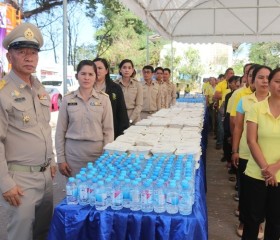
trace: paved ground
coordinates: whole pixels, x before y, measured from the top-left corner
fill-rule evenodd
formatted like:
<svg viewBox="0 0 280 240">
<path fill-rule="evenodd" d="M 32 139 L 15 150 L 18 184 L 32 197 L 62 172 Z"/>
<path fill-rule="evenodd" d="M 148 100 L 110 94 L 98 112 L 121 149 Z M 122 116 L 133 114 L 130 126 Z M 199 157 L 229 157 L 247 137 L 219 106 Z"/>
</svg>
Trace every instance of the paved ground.
<svg viewBox="0 0 280 240">
<path fill-rule="evenodd" d="M 214 150 L 215 142 L 211 136 L 209 136 L 207 155 L 207 185 L 208 189 L 207 196 L 208 216 L 209 234 L 209 240 L 236 240 L 241 239 L 235 234 L 235 230 L 238 220 L 234 215 L 234 210 L 238 203 L 232 199 L 235 192 L 234 187 L 235 183 L 228 181 L 229 176 L 226 169 L 225 164 L 220 161 L 222 151 Z M 54 201 L 56 205 L 59 202 L 64 198 L 65 194 L 63 190 L 65 185 L 65 178 L 58 173 L 54 181 Z M 4 208 L 0 205 L 0 240 L 7 240 L 6 231 L 6 225 L 8 220 Z M 55 131 L 56 113 L 52 113 L 53 135 Z M 193 240 L 199 240 L 198 238 Z"/>
</svg>

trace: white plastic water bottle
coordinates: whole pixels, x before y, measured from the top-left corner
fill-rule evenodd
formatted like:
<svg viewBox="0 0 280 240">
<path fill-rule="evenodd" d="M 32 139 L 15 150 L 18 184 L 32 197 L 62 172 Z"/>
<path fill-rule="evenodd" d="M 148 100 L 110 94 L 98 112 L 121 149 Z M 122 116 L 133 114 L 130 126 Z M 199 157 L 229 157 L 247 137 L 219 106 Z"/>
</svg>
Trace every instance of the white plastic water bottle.
<svg viewBox="0 0 280 240">
<path fill-rule="evenodd" d="M 112 188 L 111 201 L 111 208 L 114 210 L 119 210 L 123 208 L 123 193 L 121 188 L 120 181 L 115 181 L 113 184 Z"/>
<path fill-rule="evenodd" d="M 97 179 L 93 177 L 92 177 L 91 181 L 88 181 L 88 199 L 89 197 L 88 201 L 91 206 L 94 206 L 95 204 L 95 191 L 97 187 Z"/>
<path fill-rule="evenodd" d="M 141 193 L 141 210 L 144 212 L 152 212 L 153 210 L 153 190 L 151 185 L 151 181 L 147 180 L 146 180 L 143 185 Z"/>
<path fill-rule="evenodd" d="M 166 211 L 170 214 L 176 214 L 178 211 L 179 196 L 176 184 L 176 181 L 172 180 L 170 180 L 169 186 L 167 190 L 166 199 Z"/>
<path fill-rule="evenodd" d="M 112 179 L 109 177 L 108 176 L 105 180 L 105 187 L 107 195 L 107 207 L 111 206 L 111 201 L 112 185 Z"/>
<path fill-rule="evenodd" d="M 68 180 L 67 184 L 66 185 L 66 200 L 68 205 L 76 205 L 78 204 L 77 195 L 77 187 L 75 182 L 75 178 L 71 177 Z"/>
<path fill-rule="evenodd" d="M 153 203 L 154 211 L 157 213 L 161 213 L 165 212 L 165 198 L 164 185 L 164 181 L 163 179 L 159 179 L 154 187 L 154 194 Z"/>
<path fill-rule="evenodd" d="M 190 194 L 190 189 L 186 180 L 183 180 L 182 183 L 182 188 L 180 192 L 179 205 L 179 211 L 181 215 L 188 215 L 192 213 L 192 200 Z"/>
<path fill-rule="evenodd" d="M 130 193 L 131 198 L 130 209 L 133 211 L 139 211 L 141 208 L 141 192 L 140 187 L 138 181 L 135 180 L 133 181 L 132 182 Z"/>
<path fill-rule="evenodd" d="M 107 193 L 105 188 L 104 183 L 103 181 L 98 181 L 98 185 L 95 191 L 95 204 L 96 210 L 105 210 L 107 207 Z"/>
<path fill-rule="evenodd" d="M 81 181 L 79 185 L 78 186 L 78 201 L 79 205 L 87 205 L 88 203 L 88 186 L 86 180 L 86 179 L 83 175 L 81 178 Z"/>
<path fill-rule="evenodd" d="M 123 195 L 123 207 L 127 208 L 131 208 L 130 207 L 131 200 L 130 193 L 131 188 L 130 179 L 125 179 L 125 180 L 122 187 Z"/>
</svg>

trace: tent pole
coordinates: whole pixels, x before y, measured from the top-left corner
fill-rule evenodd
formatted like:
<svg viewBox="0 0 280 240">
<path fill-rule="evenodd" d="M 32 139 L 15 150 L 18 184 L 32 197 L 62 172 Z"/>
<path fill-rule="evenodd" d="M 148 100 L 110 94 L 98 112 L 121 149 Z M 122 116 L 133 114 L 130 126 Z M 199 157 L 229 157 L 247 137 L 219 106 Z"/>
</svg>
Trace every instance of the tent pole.
<svg viewBox="0 0 280 240">
<path fill-rule="evenodd" d="M 171 80 L 173 83 L 173 69 L 174 71 L 173 67 L 174 69 L 173 63 L 174 59 L 173 44 L 173 37 L 171 40 Z"/>
<path fill-rule="evenodd" d="M 63 0 L 63 94 L 65 95 L 67 92 L 67 0 Z"/>
<path fill-rule="evenodd" d="M 149 24 L 148 15 L 147 17 L 148 12 L 147 11 L 145 12 L 147 25 L 146 38 L 146 65 L 149 65 L 150 60 L 149 57 L 149 30 L 148 26 Z"/>
</svg>

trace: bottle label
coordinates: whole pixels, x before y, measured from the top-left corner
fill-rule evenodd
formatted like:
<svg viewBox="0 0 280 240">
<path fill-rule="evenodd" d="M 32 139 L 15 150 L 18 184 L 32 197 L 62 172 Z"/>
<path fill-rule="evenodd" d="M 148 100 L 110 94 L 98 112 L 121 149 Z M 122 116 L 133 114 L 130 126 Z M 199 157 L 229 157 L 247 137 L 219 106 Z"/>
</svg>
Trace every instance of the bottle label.
<svg viewBox="0 0 280 240">
<path fill-rule="evenodd" d="M 148 204 L 152 203 L 152 194 L 150 190 L 144 190 L 142 194 L 142 203 L 144 204 Z"/>
<path fill-rule="evenodd" d="M 88 198 L 88 194 L 87 189 L 86 187 L 82 187 L 80 188 L 79 189 L 79 193 L 80 199 L 87 199 Z"/>
<path fill-rule="evenodd" d="M 96 200 L 95 198 L 96 202 L 97 202 L 101 203 L 106 201 L 107 195 L 106 193 L 99 193 L 101 194 L 96 194 Z"/>
<path fill-rule="evenodd" d="M 132 201 L 132 202 L 137 203 L 141 202 L 140 201 L 140 195 L 139 191 L 133 191 L 131 195 Z"/>
</svg>

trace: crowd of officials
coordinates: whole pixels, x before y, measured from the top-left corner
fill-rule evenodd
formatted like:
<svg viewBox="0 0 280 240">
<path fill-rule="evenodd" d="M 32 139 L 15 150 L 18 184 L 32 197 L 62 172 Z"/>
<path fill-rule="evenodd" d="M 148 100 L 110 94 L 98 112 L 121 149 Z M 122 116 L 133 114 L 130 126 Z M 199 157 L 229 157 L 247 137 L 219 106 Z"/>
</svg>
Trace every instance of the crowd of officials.
<svg viewBox="0 0 280 240">
<path fill-rule="evenodd" d="M 238 236 L 245 240 L 254 240 L 258 239 L 275 240 L 280 240 L 280 187 L 278 184 L 280 181 L 280 151 L 276 148 L 280 146 L 280 67 L 273 70 L 270 67 L 258 64 L 248 63 L 243 67 L 243 76 L 239 77 L 234 75 L 234 70 L 229 68 L 217 78 L 211 77 L 204 82 L 202 91 L 206 97 L 206 102 L 209 114 L 209 127 L 213 134 L 216 141 L 216 150 L 222 149 L 223 153 L 222 162 L 226 161 L 229 173 L 236 173 L 236 178 L 229 178 L 236 181 L 236 187 L 237 193 L 234 199 L 238 201 L 238 208 L 234 211 L 240 222 L 236 230 Z"/>
<path fill-rule="evenodd" d="M 26 240 L 46 239 L 53 211 L 53 197 L 52 180 L 56 173 L 56 165 L 53 154 L 50 122 L 50 97 L 36 77 L 32 76 L 38 64 L 38 53 L 43 44 L 42 34 L 36 26 L 29 23 L 22 23 L 7 35 L 2 43 L 7 52 L 7 57 L 12 69 L 0 82 L 0 203 L 7 208 L 9 219 L 7 229 L 9 240 L 21 239 Z M 211 118 L 211 127 L 217 139 L 216 148 L 224 150 L 224 158 L 231 166 L 236 168 L 239 205 L 238 212 L 240 223 L 236 232 L 245 240 L 254 240 L 263 237 L 268 240 L 279 240 L 280 234 L 280 172 L 280 153 L 278 149 L 280 140 L 280 68 L 272 70 L 268 67 L 255 64 L 246 64 L 243 77 L 234 76 L 234 72 L 231 67 L 218 79 L 212 78 L 202 86 Z M 142 70 L 143 82 L 136 80 L 133 61 L 125 58 L 119 65 L 119 78 L 114 82 L 110 79 L 108 62 L 102 58 L 91 60 L 83 60 L 78 64 L 76 78 L 79 84 L 78 89 L 64 96 L 59 113 L 55 141 L 59 171 L 67 177 L 74 176 L 82 167 L 102 154 L 104 145 L 111 142 L 120 135 L 131 125 L 163 108 L 168 108 L 174 104 L 179 93 L 179 87 L 170 82 L 170 69 L 160 67 L 144 66 Z M 185 95 L 191 91 L 188 85 L 185 89 Z M 265 220 L 265 230 L 262 229 Z"/>
<path fill-rule="evenodd" d="M 51 134 L 50 119 L 50 98 L 43 86 L 33 74 L 36 70 L 39 58 L 39 51 L 43 44 L 43 38 L 41 32 L 35 25 L 28 23 L 22 23 L 10 32 L 3 40 L 3 46 L 7 51 L 7 58 L 11 66 L 11 70 L 0 82 L 0 189 L 1 193 L 0 202 L 7 210 L 9 217 L 7 231 L 9 240 L 15 240 L 46 239 L 53 211 L 53 189 L 52 180 L 56 173 L 56 163 L 54 158 Z M 75 176 L 82 167 L 98 158 L 103 153 L 103 147 L 122 134 L 128 127 L 149 116 L 162 108 L 168 108 L 175 104 L 179 89 L 170 80 L 171 72 L 169 68 L 146 66 L 142 68 L 143 81 L 138 81 L 135 77 L 136 72 L 132 60 L 124 59 L 119 65 L 119 78 L 114 83 L 110 78 L 109 65 L 106 59 L 97 58 L 93 60 L 82 60 L 77 67 L 76 78 L 79 84 L 78 89 L 65 95 L 60 106 L 55 137 L 55 144 L 59 171 L 66 177 Z"/>
</svg>

